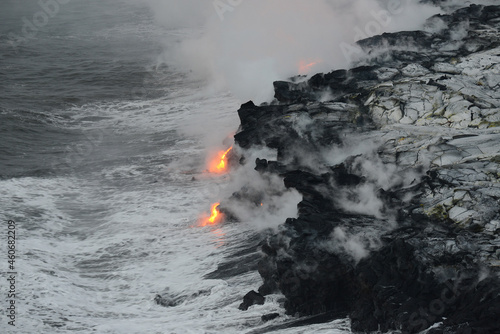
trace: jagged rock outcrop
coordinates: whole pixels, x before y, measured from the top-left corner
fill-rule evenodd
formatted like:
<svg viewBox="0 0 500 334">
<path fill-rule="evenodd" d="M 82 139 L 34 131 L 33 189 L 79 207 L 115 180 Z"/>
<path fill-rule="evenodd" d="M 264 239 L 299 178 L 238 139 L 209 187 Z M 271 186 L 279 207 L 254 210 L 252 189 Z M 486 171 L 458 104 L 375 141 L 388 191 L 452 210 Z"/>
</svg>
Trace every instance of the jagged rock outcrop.
<svg viewBox="0 0 500 334">
<path fill-rule="evenodd" d="M 264 304 L 266 298 L 259 293 L 254 291 L 250 291 L 244 296 L 243 301 L 240 305 L 239 308 L 241 310 L 246 310 L 251 306 L 256 304 L 260 305 Z"/>
<path fill-rule="evenodd" d="M 498 333 L 500 312 L 500 96 L 500 6 L 472 6 L 429 19 L 427 31 L 386 34 L 358 42 L 368 55 L 357 67 L 314 76 L 304 82 L 275 82 L 277 104 L 257 106 L 250 102 L 241 106 L 239 113 L 241 125 L 234 141 L 244 150 L 264 146 L 278 150 L 276 162 L 257 158 L 256 168 L 262 175 L 279 174 L 287 187 L 296 189 L 304 197 L 298 205 L 298 217 L 288 220 L 262 243 L 263 256 L 257 267 L 264 281 L 258 292 L 264 295 L 279 291 L 286 297 L 285 308 L 288 314 L 303 316 L 324 314 L 323 320 L 349 316 L 352 322 L 352 330 L 361 332 L 398 329 L 405 333 L 416 333 L 435 325 L 431 333 Z"/>
</svg>

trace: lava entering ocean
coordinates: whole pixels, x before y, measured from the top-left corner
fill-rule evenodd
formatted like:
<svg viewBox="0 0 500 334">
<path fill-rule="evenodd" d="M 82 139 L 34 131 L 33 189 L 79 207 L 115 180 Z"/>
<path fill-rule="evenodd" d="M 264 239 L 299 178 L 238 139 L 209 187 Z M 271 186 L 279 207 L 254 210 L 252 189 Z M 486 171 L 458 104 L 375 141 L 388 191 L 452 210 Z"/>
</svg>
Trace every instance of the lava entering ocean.
<svg viewBox="0 0 500 334">
<path fill-rule="evenodd" d="M 209 172 L 214 173 L 223 173 L 227 171 L 227 157 L 228 153 L 232 150 L 232 145 L 230 148 L 225 151 L 219 151 L 216 157 L 209 162 L 209 169 L 208 167 Z"/>
<path fill-rule="evenodd" d="M 219 202 L 215 203 L 211 206 L 211 213 L 210 217 L 208 217 L 202 220 L 201 225 L 201 226 L 214 225 L 218 223 L 223 219 L 224 215 L 224 214 L 219 211 L 218 208 L 220 204 Z"/>
</svg>

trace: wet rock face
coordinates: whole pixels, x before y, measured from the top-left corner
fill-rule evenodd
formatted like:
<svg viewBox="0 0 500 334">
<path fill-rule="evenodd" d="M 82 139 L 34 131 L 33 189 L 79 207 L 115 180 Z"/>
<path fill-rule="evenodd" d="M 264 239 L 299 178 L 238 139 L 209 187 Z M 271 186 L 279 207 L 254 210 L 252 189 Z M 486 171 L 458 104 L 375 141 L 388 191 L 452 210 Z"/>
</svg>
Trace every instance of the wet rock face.
<svg viewBox="0 0 500 334">
<path fill-rule="evenodd" d="M 265 146 L 277 150 L 276 161 L 256 159 L 256 170 L 263 175 L 276 174 L 281 176 L 286 187 L 295 189 L 304 197 L 298 205 L 298 217 L 289 219 L 261 243 L 262 257 L 256 267 L 264 281 L 258 292 L 263 295 L 280 291 L 286 298 L 285 307 L 288 314 L 300 316 L 320 315 L 323 320 L 350 316 L 353 330 L 362 332 L 398 329 L 405 333 L 416 333 L 435 325 L 430 333 L 497 333 L 500 314 L 500 116 L 500 6 L 472 6 L 429 19 L 427 31 L 386 34 L 358 42 L 368 56 L 353 69 L 313 75 L 308 81 L 278 82 L 274 84 L 276 101 L 270 105 L 257 106 L 250 102 L 242 105 L 238 113 L 242 123 L 234 141 L 244 150 Z"/>
<path fill-rule="evenodd" d="M 251 306 L 256 304 L 261 305 L 263 305 L 265 301 L 265 297 L 263 296 L 259 293 L 254 291 L 250 291 L 244 296 L 243 301 L 240 305 L 239 308 L 241 310 L 246 310 Z"/>
</svg>

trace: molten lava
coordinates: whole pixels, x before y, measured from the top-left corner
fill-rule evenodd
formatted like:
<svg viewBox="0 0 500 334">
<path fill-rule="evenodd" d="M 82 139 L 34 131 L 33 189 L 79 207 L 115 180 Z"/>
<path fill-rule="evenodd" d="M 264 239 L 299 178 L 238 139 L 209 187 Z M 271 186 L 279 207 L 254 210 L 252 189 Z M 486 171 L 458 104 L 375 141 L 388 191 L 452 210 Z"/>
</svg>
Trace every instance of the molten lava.
<svg viewBox="0 0 500 334">
<path fill-rule="evenodd" d="M 320 61 L 316 61 L 308 62 L 303 60 L 299 62 L 299 74 L 302 75 L 308 74 L 313 67 L 319 63 L 320 63 Z"/>
<path fill-rule="evenodd" d="M 209 166 L 209 172 L 214 173 L 223 173 L 227 171 L 227 157 L 228 153 L 232 150 L 232 145 L 230 148 L 225 151 L 222 151 L 218 152 L 217 157 L 210 161 Z"/>
<path fill-rule="evenodd" d="M 220 203 L 214 203 L 211 208 L 211 213 L 210 217 L 203 219 L 201 226 L 213 225 L 218 223 L 219 222 L 223 219 L 223 215 L 218 209 Z"/>
</svg>

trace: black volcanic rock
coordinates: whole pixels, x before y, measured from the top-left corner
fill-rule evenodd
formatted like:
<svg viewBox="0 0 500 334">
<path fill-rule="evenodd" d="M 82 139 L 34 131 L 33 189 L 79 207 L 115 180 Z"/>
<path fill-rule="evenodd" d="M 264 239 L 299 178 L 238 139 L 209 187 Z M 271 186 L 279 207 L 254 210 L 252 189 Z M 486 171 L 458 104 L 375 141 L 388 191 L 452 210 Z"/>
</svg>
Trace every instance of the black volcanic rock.
<svg viewBox="0 0 500 334">
<path fill-rule="evenodd" d="M 234 140 L 244 151 L 264 146 L 277 150 L 277 161 L 255 160 L 256 169 L 262 178 L 274 173 L 282 178 L 285 187 L 296 190 L 302 195 L 296 218 L 288 218 L 276 231 L 261 242 L 262 256 L 256 266 L 263 280 L 258 293 L 251 292 L 242 305 L 246 307 L 272 293 L 281 292 L 286 298 L 284 306 L 287 314 L 306 318 L 308 323 L 350 317 L 353 331 L 360 332 L 400 330 L 404 333 L 417 333 L 434 326 L 428 333 L 499 333 L 500 301 L 500 111 L 500 6 L 482 6 L 472 5 L 449 14 L 434 16 L 427 21 L 427 31 L 403 32 L 379 35 L 357 43 L 368 54 L 350 70 L 339 70 L 312 76 L 308 81 L 274 82 L 276 102 L 271 105 L 257 106 L 250 102 L 243 105 L 238 112 L 242 124 Z M 325 92 L 329 92 L 330 100 L 317 100 Z"/>
<path fill-rule="evenodd" d="M 256 304 L 261 305 L 263 305 L 265 301 L 265 297 L 263 296 L 259 293 L 252 290 L 245 295 L 242 302 L 239 307 L 240 310 L 246 310 L 251 306 Z"/>
<path fill-rule="evenodd" d="M 306 102 L 309 100 L 314 100 L 314 96 L 308 86 L 302 83 L 294 83 L 282 81 L 277 81 L 273 83 L 275 93 L 274 97 L 279 101 L 283 103 L 297 103 Z"/>
<path fill-rule="evenodd" d="M 263 322 L 267 322 L 277 318 L 280 316 L 279 313 L 272 313 L 264 315 L 261 318 Z"/>
<path fill-rule="evenodd" d="M 369 54 L 371 58 L 370 65 L 374 63 L 394 66 L 417 61 L 424 65 L 430 65 L 438 61 L 446 61 L 453 57 L 467 55 L 471 53 L 494 48 L 499 46 L 500 42 L 495 34 L 487 34 L 481 33 L 482 29 L 498 29 L 499 6 L 486 6 L 472 5 L 457 10 L 451 14 L 444 15 L 440 14 L 432 17 L 427 21 L 427 31 L 410 31 L 384 34 L 368 38 L 357 42 L 359 46 Z M 447 27 L 442 29 L 443 25 Z"/>
</svg>

